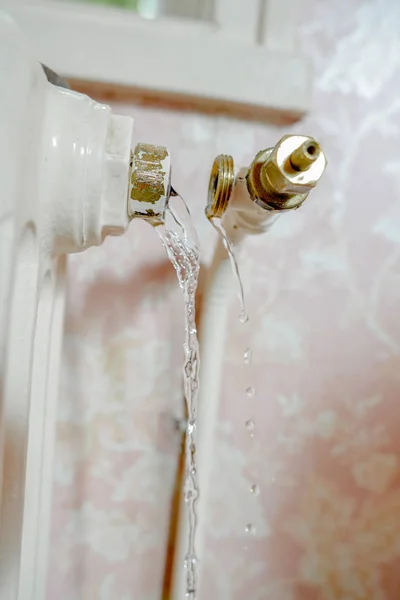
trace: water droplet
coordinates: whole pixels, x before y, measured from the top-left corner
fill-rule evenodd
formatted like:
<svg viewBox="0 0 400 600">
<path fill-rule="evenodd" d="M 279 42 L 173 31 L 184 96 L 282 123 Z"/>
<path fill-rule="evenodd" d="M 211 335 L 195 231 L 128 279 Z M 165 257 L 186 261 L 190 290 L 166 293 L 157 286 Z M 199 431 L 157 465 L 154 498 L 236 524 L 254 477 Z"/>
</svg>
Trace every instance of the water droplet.
<svg viewBox="0 0 400 600">
<path fill-rule="evenodd" d="M 197 563 L 197 557 L 193 555 L 189 556 L 186 556 L 185 560 L 184 561 L 184 568 L 187 569 L 191 566 L 195 566 Z"/>
<path fill-rule="evenodd" d="M 246 388 L 246 395 L 249 397 L 254 397 L 256 392 L 255 388 L 252 386 L 250 386 Z"/>
<path fill-rule="evenodd" d="M 252 356 L 252 352 L 250 348 L 246 348 L 246 349 L 244 353 L 244 361 L 247 365 L 251 363 Z"/>
<path fill-rule="evenodd" d="M 193 492 L 190 490 L 186 492 L 185 497 L 185 502 L 190 502 L 193 497 Z"/>
<path fill-rule="evenodd" d="M 257 484 L 253 484 L 250 488 L 250 493 L 255 496 L 259 495 L 259 486 Z"/>
<path fill-rule="evenodd" d="M 190 472 L 192 476 L 195 476 L 196 474 L 196 469 L 197 468 L 193 467 Z"/>
<path fill-rule="evenodd" d="M 192 376 L 192 372 L 193 368 L 192 369 L 192 364 L 190 361 L 186 364 L 185 369 L 185 374 L 187 378 L 190 378 Z"/>
<path fill-rule="evenodd" d="M 245 310 L 241 310 L 240 314 L 239 315 L 239 320 L 241 323 L 245 323 L 249 321 L 249 318 L 247 312 Z"/>
<path fill-rule="evenodd" d="M 245 424 L 246 427 L 249 432 L 251 437 L 254 437 L 254 434 L 255 424 L 253 420 L 247 420 Z"/>
<path fill-rule="evenodd" d="M 247 524 L 245 528 L 245 532 L 251 535 L 254 535 L 256 532 L 256 530 L 253 524 L 249 523 L 250 524 Z"/>
</svg>

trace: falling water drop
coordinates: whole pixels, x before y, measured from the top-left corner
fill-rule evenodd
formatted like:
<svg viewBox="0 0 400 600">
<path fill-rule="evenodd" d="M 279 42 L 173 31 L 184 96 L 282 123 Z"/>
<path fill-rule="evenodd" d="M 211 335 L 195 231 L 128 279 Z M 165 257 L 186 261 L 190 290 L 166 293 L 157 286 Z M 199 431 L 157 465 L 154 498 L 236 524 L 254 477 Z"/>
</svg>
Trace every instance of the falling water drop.
<svg viewBox="0 0 400 600">
<path fill-rule="evenodd" d="M 254 435 L 255 424 L 253 420 L 252 421 L 251 419 L 246 421 L 245 425 L 250 434 L 251 437 L 255 436 Z"/>
<path fill-rule="evenodd" d="M 249 317 L 244 308 L 240 313 L 239 316 L 239 320 L 241 323 L 245 323 L 249 321 Z"/>
<path fill-rule="evenodd" d="M 254 386 L 250 386 L 246 388 L 246 395 L 249 397 L 254 397 L 256 392 Z"/>
<path fill-rule="evenodd" d="M 251 349 L 248 347 L 247 347 L 244 353 L 244 360 L 245 364 L 249 365 L 251 363 L 252 353 Z"/>
<path fill-rule="evenodd" d="M 245 528 L 245 532 L 248 534 L 253 535 L 256 533 L 256 529 L 253 524 L 249 523 L 250 524 L 247 524 Z"/>
<path fill-rule="evenodd" d="M 250 488 L 250 493 L 254 496 L 258 496 L 259 494 L 259 486 L 256 484 L 252 484 Z"/>
</svg>

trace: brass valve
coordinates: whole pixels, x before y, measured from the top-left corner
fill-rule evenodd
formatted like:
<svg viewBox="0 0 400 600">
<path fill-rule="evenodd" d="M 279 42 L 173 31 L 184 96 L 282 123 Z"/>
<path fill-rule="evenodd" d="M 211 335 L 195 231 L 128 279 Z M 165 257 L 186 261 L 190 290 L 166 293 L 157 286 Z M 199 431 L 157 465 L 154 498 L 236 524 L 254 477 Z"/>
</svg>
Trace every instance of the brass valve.
<svg viewBox="0 0 400 600">
<path fill-rule="evenodd" d="M 311 137 L 296 135 L 286 135 L 273 148 L 267 149 L 258 153 L 250 166 L 247 176 L 247 186 L 250 196 L 258 205 L 267 210 L 288 210 L 299 207 L 307 197 L 309 193 L 315 186 L 324 172 L 326 165 L 326 158 L 318 143 Z"/>
<path fill-rule="evenodd" d="M 318 143 L 312 137 L 296 135 L 286 135 L 274 147 L 260 151 L 255 157 L 249 168 L 245 177 L 248 195 L 253 202 L 262 208 L 269 211 L 279 211 L 297 208 L 302 204 L 321 177 L 326 167 L 326 158 Z M 210 179 L 206 214 L 208 218 L 221 218 L 227 209 L 237 181 L 235 175 L 233 157 L 225 155 L 219 155 L 215 160 L 213 165 Z"/>
</svg>

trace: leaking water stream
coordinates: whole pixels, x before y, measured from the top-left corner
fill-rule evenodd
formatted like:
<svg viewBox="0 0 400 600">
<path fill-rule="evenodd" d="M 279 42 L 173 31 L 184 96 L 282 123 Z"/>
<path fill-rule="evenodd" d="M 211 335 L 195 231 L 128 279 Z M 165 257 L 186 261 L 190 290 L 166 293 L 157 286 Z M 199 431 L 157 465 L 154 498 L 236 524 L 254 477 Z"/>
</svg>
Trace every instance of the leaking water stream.
<svg viewBox="0 0 400 600">
<path fill-rule="evenodd" d="M 170 260 L 175 269 L 180 287 L 183 293 L 185 309 L 185 331 L 183 376 L 187 418 L 185 433 L 185 453 L 184 498 L 188 508 L 188 539 L 184 567 L 186 571 L 186 599 L 196 600 L 197 580 L 196 533 L 197 525 L 196 504 L 199 493 L 196 453 L 197 422 L 196 424 L 199 384 L 199 346 L 196 327 L 195 300 L 200 264 L 198 238 L 187 207 L 180 195 L 174 195 L 167 209 L 165 224 L 156 228 Z M 228 254 L 236 284 L 241 308 L 239 318 L 240 323 L 246 323 L 249 319 L 245 303 L 244 290 L 233 245 L 219 219 L 212 219 L 211 223 L 217 231 Z M 250 436 L 254 436 L 255 423 L 249 418 L 245 424 Z M 244 363 L 248 366 L 251 362 L 251 350 L 248 346 L 244 352 Z M 256 392 L 254 387 L 250 385 L 244 391 L 249 399 L 253 398 Z M 246 534 L 254 534 L 256 528 L 249 522 L 245 527 Z M 260 492 L 257 484 L 253 483 L 250 488 L 250 492 L 254 497 Z"/>
<path fill-rule="evenodd" d="M 184 496 L 188 509 L 188 544 L 184 567 L 186 571 L 186 598 L 192 600 L 196 599 L 197 579 L 197 559 L 195 550 L 197 522 L 196 511 L 196 504 L 199 492 L 196 458 L 196 425 L 199 379 L 199 348 L 195 316 L 195 298 L 200 264 L 198 239 L 187 206 L 178 194 L 170 203 L 167 209 L 165 224 L 156 228 L 166 250 L 169 259 L 175 268 L 180 288 L 183 292 L 185 311 L 185 330 L 183 375 L 187 417 L 185 436 L 185 459 Z"/>
<path fill-rule="evenodd" d="M 236 282 L 237 292 L 240 304 L 240 308 L 239 321 L 246 324 L 249 320 L 249 316 L 246 307 L 244 288 L 235 252 L 234 246 L 227 232 L 224 227 L 221 219 L 217 218 L 210 219 L 213 226 L 217 231 L 222 242 L 227 252 L 230 262 L 233 276 Z M 250 418 L 245 421 L 245 427 L 251 439 L 255 437 L 255 424 L 254 419 Z M 245 365 L 250 365 L 252 360 L 252 351 L 250 347 L 245 348 L 243 355 Z M 245 395 L 249 400 L 254 398 L 256 394 L 256 388 L 252 385 L 248 385 L 245 389 Z M 245 527 L 245 534 L 254 535 L 256 531 L 255 527 L 252 523 L 248 523 Z M 254 482 L 250 487 L 250 494 L 256 497 L 259 493 L 259 486 Z M 247 545 L 243 549 L 248 550 Z"/>
<path fill-rule="evenodd" d="M 231 264 L 232 272 L 236 282 L 238 295 L 241 309 L 239 316 L 240 322 L 244 323 L 249 320 L 248 314 L 246 308 L 244 290 L 239 268 L 235 253 L 233 244 L 228 235 L 224 227 L 220 218 L 213 218 L 209 220 L 216 230 L 227 252 Z"/>
</svg>

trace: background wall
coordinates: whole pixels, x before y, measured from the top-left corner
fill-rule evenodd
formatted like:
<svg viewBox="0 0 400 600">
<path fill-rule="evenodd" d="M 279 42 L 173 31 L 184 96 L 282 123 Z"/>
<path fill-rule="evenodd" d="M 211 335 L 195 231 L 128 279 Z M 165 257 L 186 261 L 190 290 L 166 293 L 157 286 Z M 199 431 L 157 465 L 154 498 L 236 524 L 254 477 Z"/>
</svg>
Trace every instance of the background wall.
<svg viewBox="0 0 400 600">
<path fill-rule="evenodd" d="M 400 147 L 398 141 L 400 122 L 400 5 L 394 0 L 304 0 L 299 28 L 303 48 L 313 61 L 317 75 L 311 116 L 287 131 L 315 135 L 329 158 L 328 169 L 317 191 L 301 210 L 283 217 L 266 237 L 248 240 L 240 259 L 250 314 L 249 325 L 239 324 L 237 298 L 232 299 L 216 447 L 214 481 L 208 521 L 208 554 L 200 569 L 205 582 L 203 599 L 236 600 L 396 600 L 400 593 L 400 433 L 400 326 L 398 315 L 400 296 Z M 55 471 L 53 535 L 48 597 L 76 600 L 160 600 L 172 496 L 180 439 L 177 423 L 183 412 L 181 376 L 183 325 L 180 291 L 154 230 L 141 223 L 133 223 L 127 235 L 70 259 L 70 279 Z M 210 165 L 220 151 L 233 154 L 238 164 L 247 164 L 258 149 L 273 145 L 286 130 L 222 118 L 117 105 L 114 111 L 135 116 L 135 140 L 169 145 L 173 159 L 173 184 L 186 198 L 200 232 L 205 261 L 210 257 L 215 236 L 203 215 Z M 252 365 L 244 365 L 243 351 L 249 345 L 253 352 Z M 256 422 L 252 438 L 244 424 L 249 417 Z M 250 384 L 257 390 L 253 399 L 244 392 Z M 253 484 L 259 485 L 259 494 L 249 492 Z"/>
</svg>

